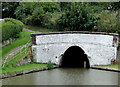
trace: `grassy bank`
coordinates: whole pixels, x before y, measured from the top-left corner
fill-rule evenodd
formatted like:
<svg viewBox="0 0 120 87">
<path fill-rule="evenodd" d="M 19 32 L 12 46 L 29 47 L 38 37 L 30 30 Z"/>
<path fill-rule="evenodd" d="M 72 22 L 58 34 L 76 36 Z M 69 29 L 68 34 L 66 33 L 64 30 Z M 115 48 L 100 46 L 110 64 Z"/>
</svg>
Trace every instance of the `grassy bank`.
<svg viewBox="0 0 120 87">
<path fill-rule="evenodd" d="M 4 47 L 2 47 L 2 56 L 3 56 L 9 52 L 13 49 L 23 45 L 27 43 L 29 40 L 30 42 L 30 34 L 34 32 L 31 32 L 23 30 L 24 31 L 20 33 L 20 37 L 14 41 L 13 42 L 13 43 Z M 0 52 L 1 52 L 1 51 L 0 50 Z"/>
<path fill-rule="evenodd" d="M 11 67 L 3 68 L 1 73 L 0 71 L 0 74 L 6 74 L 18 72 L 29 70 L 40 68 L 47 67 L 47 64 L 41 64 L 37 63 L 39 64 L 33 63 L 29 64 L 26 64 L 21 66 Z"/>
<path fill-rule="evenodd" d="M 18 38 L 14 41 L 13 42 L 13 43 L 4 47 L 3 46 L 1 51 L 0 49 L 0 53 L 2 53 L 2 57 L 3 56 L 9 52 L 13 49 L 23 45 L 27 43 L 29 40 L 30 42 L 30 34 L 35 33 L 36 32 L 32 32 L 24 30 L 20 33 L 20 37 Z M 53 30 L 42 28 L 39 26 L 32 26 L 28 25 L 30 26 L 26 25 L 28 26 L 25 25 L 24 27 L 31 30 L 40 32 L 44 33 L 51 32 L 56 32 Z M 1 60 L 1 56 L 0 58 Z"/>
<path fill-rule="evenodd" d="M 27 57 L 27 59 L 29 54 L 30 48 L 30 46 L 28 46 L 25 50 L 24 48 L 20 51 L 22 52 L 19 52 L 13 56 L 7 59 L 6 63 L 5 61 L 4 68 L 3 66 L 1 67 L 0 68 L 0 74 L 6 74 L 18 72 L 29 70 L 40 68 L 48 67 L 47 66 L 47 64 L 32 63 L 32 62 L 29 64 L 22 65 L 20 66 L 16 65 L 22 58 Z M 28 42 L 30 42 L 30 34 L 34 33 L 36 32 L 32 32 L 24 30 L 20 33 L 20 37 L 18 38 L 14 41 L 13 42 L 13 43 L 4 47 L 2 47 L 2 50 L 0 52 L 2 52 L 2 56 L 4 56 L 12 50 L 13 50 L 13 49 L 26 44 Z M 52 30 L 44 29 L 43 28 L 41 29 L 40 27 L 30 26 L 25 26 L 25 28 L 35 31 L 44 32 L 42 33 L 47 32 L 52 32 Z"/>
<path fill-rule="evenodd" d="M 119 66 L 120 65 L 116 64 L 111 64 L 113 65 L 110 64 L 108 65 L 95 65 L 95 67 L 99 67 L 108 68 L 119 69 L 118 65 Z"/>
</svg>

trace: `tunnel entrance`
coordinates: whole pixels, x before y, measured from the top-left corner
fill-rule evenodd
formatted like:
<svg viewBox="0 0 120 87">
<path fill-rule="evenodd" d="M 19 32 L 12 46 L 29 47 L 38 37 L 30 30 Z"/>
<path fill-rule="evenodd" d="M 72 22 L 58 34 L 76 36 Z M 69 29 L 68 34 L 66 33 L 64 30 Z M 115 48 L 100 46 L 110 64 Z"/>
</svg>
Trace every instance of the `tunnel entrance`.
<svg viewBox="0 0 120 87">
<path fill-rule="evenodd" d="M 85 68 L 90 68 L 89 60 L 88 60 L 87 56 L 83 50 L 78 46 L 72 46 L 67 49 L 62 57 L 60 67 L 78 67 L 82 68 L 87 67 Z"/>
</svg>

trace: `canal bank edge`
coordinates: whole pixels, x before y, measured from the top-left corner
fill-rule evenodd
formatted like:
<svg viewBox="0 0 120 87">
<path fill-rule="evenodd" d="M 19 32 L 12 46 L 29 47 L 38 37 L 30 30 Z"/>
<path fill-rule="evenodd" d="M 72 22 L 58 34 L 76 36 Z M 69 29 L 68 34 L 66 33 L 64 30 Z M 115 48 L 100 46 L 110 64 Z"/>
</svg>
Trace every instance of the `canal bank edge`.
<svg viewBox="0 0 120 87">
<path fill-rule="evenodd" d="M 0 75 L 0 79 L 5 79 L 6 78 L 13 77 L 17 76 L 31 73 L 36 72 L 48 70 L 51 70 L 47 67 L 43 67 L 45 68 L 41 68 L 29 70 L 19 72 L 8 74 L 2 74 Z M 54 69 L 58 68 L 58 66 L 53 66 L 53 70 Z"/>
<path fill-rule="evenodd" d="M 5 79 L 6 78 L 13 77 L 17 76 L 31 73 L 36 72 L 48 70 L 51 70 L 47 67 L 43 67 L 45 68 L 40 68 L 31 70 L 23 71 L 10 74 L 2 74 L 0 75 L 0 79 Z M 99 67 L 91 67 L 91 69 L 103 70 L 107 71 L 120 72 L 120 70 L 116 69 L 107 68 Z M 53 69 L 59 68 L 59 66 L 54 66 Z"/>
<path fill-rule="evenodd" d="M 120 72 L 120 70 L 118 69 L 110 68 L 98 67 L 92 66 L 91 69 L 103 70 L 107 71 Z"/>
</svg>

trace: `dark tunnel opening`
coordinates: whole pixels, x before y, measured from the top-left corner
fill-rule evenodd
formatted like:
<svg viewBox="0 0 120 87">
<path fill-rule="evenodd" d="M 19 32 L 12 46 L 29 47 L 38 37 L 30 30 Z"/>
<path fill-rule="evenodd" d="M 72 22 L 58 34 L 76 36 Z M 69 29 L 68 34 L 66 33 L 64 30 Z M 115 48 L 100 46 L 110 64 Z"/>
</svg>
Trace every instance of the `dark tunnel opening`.
<svg viewBox="0 0 120 87">
<path fill-rule="evenodd" d="M 89 61 L 86 54 L 84 54 L 85 52 L 78 46 L 72 46 L 67 49 L 62 57 L 60 65 L 60 67 L 75 67 L 86 68 L 90 68 L 90 66 Z"/>
</svg>

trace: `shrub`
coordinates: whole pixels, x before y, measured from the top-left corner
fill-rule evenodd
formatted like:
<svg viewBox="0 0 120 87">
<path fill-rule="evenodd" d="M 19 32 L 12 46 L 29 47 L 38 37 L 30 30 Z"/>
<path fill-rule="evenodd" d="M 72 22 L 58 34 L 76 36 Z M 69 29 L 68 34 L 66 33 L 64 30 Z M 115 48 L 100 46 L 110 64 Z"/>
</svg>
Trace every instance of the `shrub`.
<svg viewBox="0 0 120 87">
<path fill-rule="evenodd" d="M 8 40 L 9 38 L 14 36 L 16 32 L 14 31 L 15 29 L 15 24 L 8 22 L 7 23 L 3 23 L 2 26 L 2 41 Z"/>
<path fill-rule="evenodd" d="M 53 65 L 50 60 L 47 65 L 48 69 L 53 69 Z"/>
<path fill-rule="evenodd" d="M 23 27 L 23 23 L 18 20 L 10 18 L 5 18 L 5 22 L 3 23 L 2 24 L 2 41 L 9 40 L 7 39 L 14 38 L 18 38 L 19 37 L 19 33 L 22 31 Z"/>
<path fill-rule="evenodd" d="M 24 18 L 23 23 L 24 21 L 24 24 L 28 25 L 32 25 L 32 16 L 30 14 L 28 17 Z"/>
<path fill-rule="evenodd" d="M 22 31 L 24 26 L 24 25 L 21 21 L 11 18 L 5 18 L 5 20 L 4 18 L 5 22 L 10 22 L 16 25 L 16 33 L 18 33 Z"/>
<path fill-rule="evenodd" d="M 44 27 L 48 29 L 56 29 L 57 25 L 56 27 L 56 22 L 60 17 L 62 14 L 62 12 L 56 12 L 52 13 L 48 12 L 46 13 L 45 13 L 42 23 L 42 27 Z"/>
<path fill-rule="evenodd" d="M 116 17 L 114 11 L 113 13 L 107 12 L 101 12 L 101 14 L 99 14 L 100 20 L 98 22 L 98 30 L 101 32 L 116 33 L 119 33 L 120 31 L 119 32 L 120 26 L 120 22 L 119 18 Z"/>
</svg>

